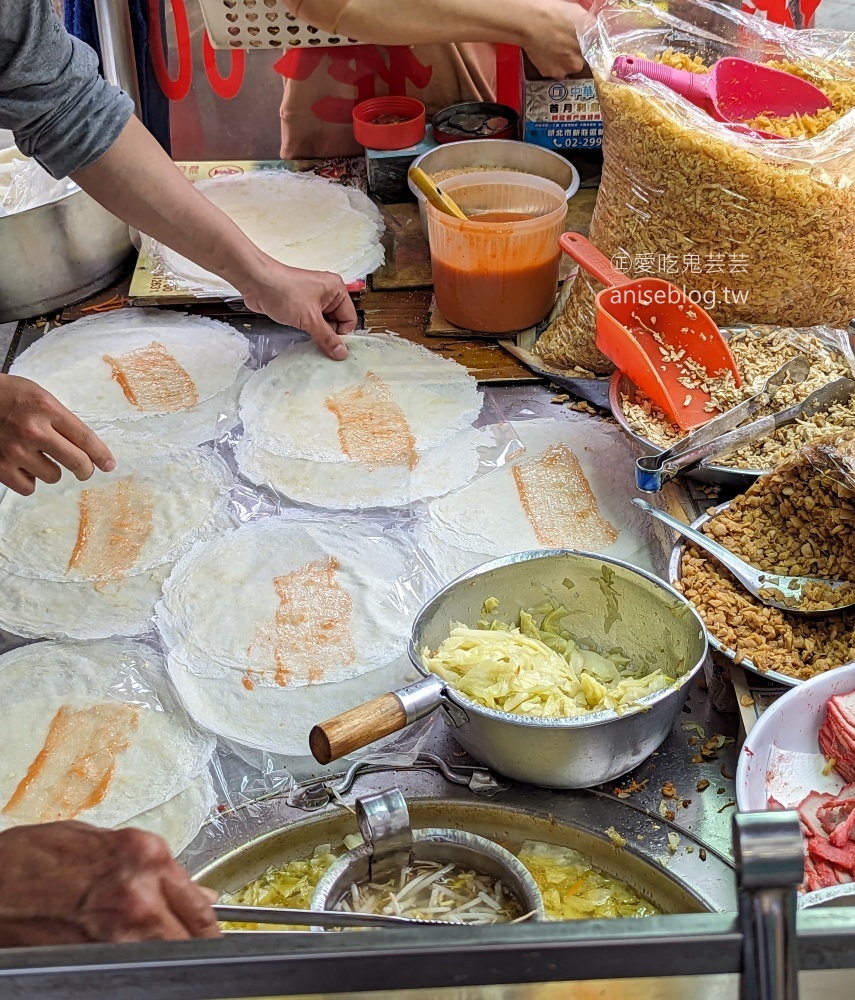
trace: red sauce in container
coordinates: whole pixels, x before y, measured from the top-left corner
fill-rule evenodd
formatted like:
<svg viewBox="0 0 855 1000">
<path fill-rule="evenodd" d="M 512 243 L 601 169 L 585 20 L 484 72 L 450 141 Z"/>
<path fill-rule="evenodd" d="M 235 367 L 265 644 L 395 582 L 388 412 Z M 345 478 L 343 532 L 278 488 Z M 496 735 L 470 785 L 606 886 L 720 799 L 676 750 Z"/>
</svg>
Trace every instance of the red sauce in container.
<svg viewBox="0 0 855 1000">
<path fill-rule="evenodd" d="M 434 287 L 438 309 L 447 321 L 464 329 L 497 334 L 522 330 L 537 324 L 548 314 L 555 300 L 558 282 L 560 253 L 557 240 L 563 227 L 563 213 L 551 222 L 528 213 L 500 211 L 475 214 L 465 223 L 453 219 L 455 232 L 448 234 L 448 240 L 431 238 Z M 450 224 L 442 219 L 440 225 L 445 228 Z"/>
</svg>

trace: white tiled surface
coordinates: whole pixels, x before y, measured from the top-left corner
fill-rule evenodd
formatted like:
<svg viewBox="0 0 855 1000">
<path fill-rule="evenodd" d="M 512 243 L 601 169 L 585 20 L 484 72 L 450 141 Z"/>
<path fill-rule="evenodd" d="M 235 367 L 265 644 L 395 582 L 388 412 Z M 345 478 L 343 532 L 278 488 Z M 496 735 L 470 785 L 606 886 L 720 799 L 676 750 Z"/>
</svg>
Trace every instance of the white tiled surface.
<svg viewBox="0 0 855 1000">
<path fill-rule="evenodd" d="M 822 0 L 816 15 L 816 27 L 821 28 L 855 31 L 855 0 Z"/>
</svg>

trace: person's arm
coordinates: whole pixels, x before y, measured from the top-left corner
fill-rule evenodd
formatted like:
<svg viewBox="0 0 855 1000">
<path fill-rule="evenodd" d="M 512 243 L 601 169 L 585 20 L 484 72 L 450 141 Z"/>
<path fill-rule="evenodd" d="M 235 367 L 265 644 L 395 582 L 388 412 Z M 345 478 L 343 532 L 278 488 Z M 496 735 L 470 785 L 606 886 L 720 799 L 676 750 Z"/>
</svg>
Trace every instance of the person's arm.
<svg viewBox="0 0 855 1000">
<path fill-rule="evenodd" d="M 118 138 L 95 163 L 71 174 L 73 180 L 116 216 L 203 267 L 221 276 L 239 291 L 250 309 L 266 314 L 279 323 L 307 331 L 329 356 L 341 361 L 349 353 L 339 337 L 356 329 L 356 310 L 339 275 L 298 269 L 281 264 L 258 249 L 224 213 L 202 196 L 182 174 L 140 122 L 132 116 Z"/>
<path fill-rule="evenodd" d="M 110 451 L 97 435 L 45 390 L 30 380 L 16 376 L 0 374 L 0 483 L 25 496 L 33 494 L 37 479 L 50 484 L 58 482 L 61 476 L 60 464 L 72 471 L 80 481 L 92 477 L 95 465 L 104 472 L 112 471 L 116 464 Z"/>
<path fill-rule="evenodd" d="M 340 276 L 285 267 L 259 251 L 221 211 L 206 201 L 181 174 L 156 141 L 133 116 L 130 99 L 98 75 L 96 54 L 86 45 L 68 35 L 48 0 L 0 0 L 0 127 L 11 128 L 21 151 L 33 157 L 55 177 L 69 175 L 91 196 L 119 218 L 229 281 L 244 296 L 249 308 L 265 313 L 277 322 L 307 330 L 329 356 L 341 360 L 349 353 L 338 335 L 352 332 L 356 326 L 355 310 Z"/>
<path fill-rule="evenodd" d="M 521 46 L 544 76 L 559 78 L 576 73 L 584 66 L 576 32 L 586 15 L 582 4 L 566 0 L 412 0 L 408 4 L 395 0 L 286 0 L 286 4 L 295 15 L 326 31 L 374 44 L 397 45 L 474 42 L 506 43 Z"/>
<path fill-rule="evenodd" d="M 12 828 L 0 833 L 0 947 L 43 946 L 97 942 L 123 942 L 220 937 L 212 906 L 215 894 L 194 884 L 184 869 L 173 859 L 166 843 L 159 837 L 137 829 L 105 830 L 78 822 L 68 821 Z"/>
</svg>

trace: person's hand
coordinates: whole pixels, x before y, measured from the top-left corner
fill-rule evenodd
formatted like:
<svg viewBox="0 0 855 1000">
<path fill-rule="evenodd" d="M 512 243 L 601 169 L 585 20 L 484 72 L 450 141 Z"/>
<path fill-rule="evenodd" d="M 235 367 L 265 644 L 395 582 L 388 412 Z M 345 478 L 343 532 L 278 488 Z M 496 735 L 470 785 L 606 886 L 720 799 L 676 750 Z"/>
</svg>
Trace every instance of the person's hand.
<svg viewBox="0 0 855 1000">
<path fill-rule="evenodd" d="M 551 0 L 546 11 L 552 25 L 551 30 L 544 31 L 539 27 L 536 36 L 524 41 L 523 47 L 530 60 L 545 77 L 552 79 L 562 79 L 580 72 L 584 66 L 578 35 L 588 16 L 582 3 L 571 0 Z"/>
<path fill-rule="evenodd" d="M 220 937 L 212 906 L 216 894 L 193 883 L 184 869 L 173 858 L 163 839 L 138 829 L 104 830 L 79 822 L 67 821 L 31 826 L 19 826 L 0 833 L 0 947 L 72 944 L 90 942 L 122 942 Z"/>
<path fill-rule="evenodd" d="M 346 287 L 340 276 L 328 272 L 310 271 L 289 267 L 267 258 L 261 274 L 248 282 L 244 288 L 239 287 L 246 304 L 251 310 L 265 314 L 278 323 L 307 331 L 325 354 L 336 360 L 344 360 L 349 353 L 341 337 L 353 332 L 357 325 L 357 314 Z"/>
<path fill-rule="evenodd" d="M 30 380 L 16 376 L 0 375 L 0 483 L 25 496 L 33 494 L 36 479 L 52 485 L 61 479 L 61 465 L 72 471 L 79 480 L 89 480 L 96 467 L 107 473 L 116 467 L 110 451 L 97 435 L 49 393 Z"/>
</svg>

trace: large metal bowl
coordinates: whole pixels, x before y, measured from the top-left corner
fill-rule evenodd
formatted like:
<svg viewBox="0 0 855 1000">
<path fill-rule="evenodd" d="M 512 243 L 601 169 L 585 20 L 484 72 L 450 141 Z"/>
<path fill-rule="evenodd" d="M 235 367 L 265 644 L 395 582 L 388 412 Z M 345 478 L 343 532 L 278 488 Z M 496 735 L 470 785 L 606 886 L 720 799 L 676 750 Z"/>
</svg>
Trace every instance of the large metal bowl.
<svg viewBox="0 0 855 1000">
<path fill-rule="evenodd" d="M 482 139 L 478 140 L 466 140 L 442 145 L 423 154 L 414 160 L 412 166 L 418 166 L 429 175 L 447 170 L 479 166 L 500 167 L 526 172 L 555 182 L 564 190 L 568 201 L 579 190 L 580 180 L 578 172 L 572 164 L 561 156 L 549 150 L 514 140 Z M 421 228 L 427 240 L 428 234 L 426 204 L 425 196 L 408 180 L 410 189 L 419 202 Z"/>
<path fill-rule="evenodd" d="M 117 219 L 80 189 L 47 204 L 0 218 L 0 323 L 35 316 L 81 300 L 108 285 L 121 274 L 133 249 L 127 225 Z"/>
<path fill-rule="evenodd" d="M 614 372 L 609 387 L 609 404 L 613 415 L 624 432 L 644 455 L 658 455 L 663 449 L 638 433 L 630 424 L 622 406 L 622 398 L 626 395 L 631 401 L 635 401 L 636 386 L 626 373 Z M 765 470 L 754 470 L 740 469 L 712 464 L 704 464 L 680 474 L 686 478 L 704 483 L 721 485 L 741 491 L 748 489 Z"/>
<path fill-rule="evenodd" d="M 495 597 L 500 603 L 493 615 L 510 623 L 518 618 L 520 610 L 541 604 L 546 596 L 554 596 L 574 615 L 574 631 L 601 649 L 619 648 L 635 663 L 660 666 L 679 679 L 672 687 L 648 696 L 626 712 L 604 711 L 569 719 L 539 719 L 501 712 L 478 705 L 448 686 L 444 715 L 458 741 L 477 759 L 509 778 L 545 787 L 569 789 L 594 786 L 624 774 L 646 759 L 667 737 L 681 711 L 691 683 L 708 654 L 706 630 L 696 611 L 679 593 L 654 576 L 618 560 L 583 552 L 551 550 L 516 554 L 482 565 L 449 585 L 424 607 L 414 623 L 410 649 L 411 660 L 423 674 L 422 651 L 438 648 L 455 622 L 474 624 L 481 620 L 484 601 Z M 608 604 L 605 591 L 615 596 L 619 618 L 606 630 Z M 611 584 L 605 586 L 604 569 L 611 573 Z"/>
<path fill-rule="evenodd" d="M 669 854 L 667 836 L 670 830 L 658 815 L 650 816 L 617 799 L 582 793 L 556 794 L 517 786 L 488 799 L 473 794 L 467 787 L 449 784 L 432 771 L 398 771 L 361 775 L 344 801 L 351 807 L 356 797 L 394 786 L 405 794 L 413 828 L 456 828 L 503 844 L 514 852 L 528 839 L 579 850 L 592 858 L 594 864 L 612 876 L 624 880 L 666 914 L 736 910 L 735 882 L 731 868 L 712 849 L 702 862 L 697 852 Z M 242 806 L 216 820 L 198 840 L 202 847 L 184 859 L 195 879 L 222 895 L 234 893 L 272 867 L 309 856 L 318 844 L 341 845 L 347 835 L 359 832 L 353 812 L 335 802 L 316 813 L 303 812 L 282 795 Z M 605 832 L 611 826 L 627 840 L 626 846 L 618 851 Z M 660 863 L 663 855 L 670 858 L 667 868 Z"/>
</svg>

